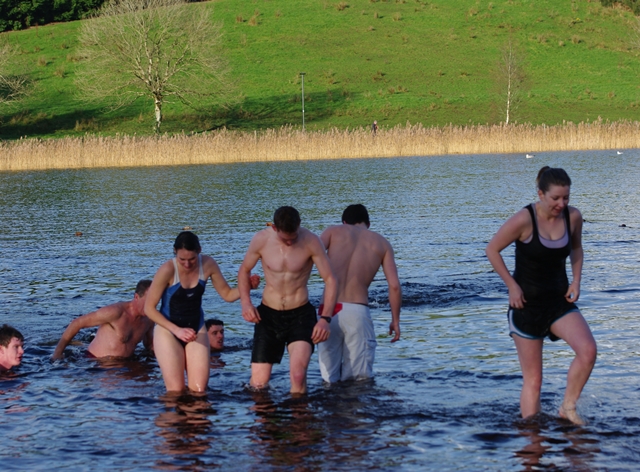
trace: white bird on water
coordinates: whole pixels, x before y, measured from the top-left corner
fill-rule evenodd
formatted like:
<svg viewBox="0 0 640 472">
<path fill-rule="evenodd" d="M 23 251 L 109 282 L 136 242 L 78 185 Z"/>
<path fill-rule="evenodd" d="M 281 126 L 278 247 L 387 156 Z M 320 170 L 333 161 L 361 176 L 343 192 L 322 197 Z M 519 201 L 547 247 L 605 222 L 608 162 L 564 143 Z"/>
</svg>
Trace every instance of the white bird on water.
<svg viewBox="0 0 640 472">
<path fill-rule="evenodd" d="M 526 154 L 526 158 L 529 159 L 529 158 L 533 158 L 535 156 L 532 154 Z"/>
<path fill-rule="evenodd" d="M 619 155 L 622 155 L 624 153 L 620 151 L 617 151 L 618 156 Z"/>
</svg>

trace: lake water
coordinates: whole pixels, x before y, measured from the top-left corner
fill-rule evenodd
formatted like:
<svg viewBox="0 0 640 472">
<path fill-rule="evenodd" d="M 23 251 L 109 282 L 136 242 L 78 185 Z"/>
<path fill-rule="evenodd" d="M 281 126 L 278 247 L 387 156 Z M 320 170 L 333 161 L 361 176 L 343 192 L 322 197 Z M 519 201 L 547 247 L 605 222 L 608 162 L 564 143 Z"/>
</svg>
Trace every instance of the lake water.
<svg viewBox="0 0 640 472">
<path fill-rule="evenodd" d="M 538 154 L 533 160 L 520 155 L 465 156 L 246 164 L 195 167 L 0 173 L 0 321 L 12 324 L 26 336 L 26 351 L 22 366 L 0 380 L 0 467 L 4 470 L 41 470 L 55 467 L 76 470 L 279 470 L 302 471 L 355 470 L 627 470 L 636 468 L 640 457 L 640 332 L 637 319 L 640 314 L 640 150 L 626 150 L 621 156 L 611 151 Z M 276 207 L 287 204 L 299 208 L 305 226 L 316 232 L 338 222 L 345 205 L 359 202 L 368 206 L 373 228 L 393 243 L 404 291 L 400 341 L 391 345 L 387 333 L 390 317 L 385 280 L 381 272 L 372 286 L 370 303 L 379 343 L 373 381 L 323 387 L 314 353 L 309 371 L 309 395 L 299 398 L 290 397 L 287 360 L 275 368 L 269 393 L 254 394 L 243 389 L 249 378 L 251 325 L 242 320 L 239 303 L 225 304 L 210 286 L 205 295 L 205 314 L 225 320 L 227 343 L 234 348 L 213 359 L 207 397 L 167 397 L 156 360 L 143 356 L 127 362 L 100 363 L 82 358 L 90 333 L 81 333 L 63 361 L 48 360 L 64 328 L 75 317 L 115 301 L 130 299 L 137 280 L 152 277 L 159 265 L 172 256 L 172 242 L 183 226 L 191 226 L 201 239 L 204 253 L 213 255 L 232 284 L 252 234 L 265 226 Z M 545 343 L 542 414 L 532 422 L 519 420 L 520 369 L 506 322 L 507 291 L 483 254 L 487 242 L 508 216 L 536 198 L 534 178 L 542 165 L 564 167 L 573 180 L 571 203 L 583 212 L 585 261 L 580 306 L 593 331 L 599 348 L 598 361 L 577 409 L 590 423 L 581 428 L 556 418 L 572 353 L 564 342 Z M 322 282 L 314 272 L 310 282 L 311 299 L 316 305 L 321 295 Z M 508 265 L 513 268 L 513 247 L 503 251 Z"/>
</svg>

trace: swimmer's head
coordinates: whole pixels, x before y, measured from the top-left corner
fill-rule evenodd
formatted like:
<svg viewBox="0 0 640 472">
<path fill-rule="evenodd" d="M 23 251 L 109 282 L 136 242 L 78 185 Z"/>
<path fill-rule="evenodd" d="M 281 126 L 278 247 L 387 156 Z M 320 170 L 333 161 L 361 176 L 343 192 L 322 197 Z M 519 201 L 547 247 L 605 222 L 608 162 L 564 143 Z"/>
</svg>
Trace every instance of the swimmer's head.
<svg viewBox="0 0 640 472">
<path fill-rule="evenodd" d="M 539 190 L 545 193 L 548 191 L 551 185 L 564 186 L 571 187 L 571 180 L 565 170 L 561 168 L 552 168 L 548 166 L 545 166 L 540 169 L 536 181 Z"/>
<path fill-rule="evenodd" d="M 21 342 L 25 341 L 23 335 L 16 329 L 4 323 L 0 328 L 0 346 L 4 347 L 8 347 L 12 339 L 12 338 L 16 338 Z"/>
<path fill-rule="evenodd" d="M 174 244 L 174 251 L 176 252 L 181 249 L 186 249 L 184 250 L 200 253 L 201 249 L 198 237 L 193 232 L 187 231 L 182 231 L 177 237 Z"/>
<path fill-rule="evenodd" d="M 23 336 L 17 329 L 5 324 L 0 327 L 0 371 L 5 371 L 9 370 L 13 367 L 20 365 L 24 352 L 23 344 L 24 340 Z"/>
<path fill-rule="evenodd" d="M 210 346 L 211 351 L 222 351 L 224 348 L 224 324 L 221 320 L 215 319 L 210 319 L 205 322 L 206 328 Z"/>
<path fill-rule="evenodd" d="M 342 219 L 343 223 L 351 225 L 355 225 L 359 223 L 363 223 L 366 224 L 367 228 L 370 226 L 369 214 L 365 206 L 361 204 L 354 204 L 348 206 L 344 211 L 342 215 Z"/>
<path fill-rule="evenodd" d="M 300 216 L 297 210 L 290 206 L 282 206 L 275 211 L 273 221 L 273 226 L 276 230 L 284 233 L 293 234 L 297 232 L 300 226 L 301 221 Z"/>
<path fill-rule="evenodd" d="M 144 280 L 140 280 L 136 286 L 135 292 L 138 296 L 140 298 L 144 297 L 152 282 L 153 281 L 146 279 L 142 279 Z"/>
</svg>

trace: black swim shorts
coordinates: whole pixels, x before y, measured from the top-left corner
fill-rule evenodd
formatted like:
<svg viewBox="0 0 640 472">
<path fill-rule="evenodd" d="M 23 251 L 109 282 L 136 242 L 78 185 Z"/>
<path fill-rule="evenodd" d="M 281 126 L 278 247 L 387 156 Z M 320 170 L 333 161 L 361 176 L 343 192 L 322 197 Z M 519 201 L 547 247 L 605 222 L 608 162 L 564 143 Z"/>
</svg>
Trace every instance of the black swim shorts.
<svg viewBox="0 0 640 472">
<path fill-rule="evenodd" d="M 526 339 L 542 339 L 548 336 L 551 341 L 556 341 L 560 339 L 551 332 L 551 326 L 558 320 L 567 314 L 573 312 L 579 312 L 578 307 L 573 303 L 567 302 L 564 298 L 552 304 L 547 303 L 545 304 L 537 305 L 526 303 L 523 309 L 517 309 L 510 306 L 507 314 L 509 323 L 510 335 L 515 334 Z"/>
<path fill-rule="evenodd" d="M 257 308 L 261 321 L 255 325 L 254 330 L 253 346 L 251 362 L 258 363 L 279 364 L 283 356 L 285 346 L 295 341 L 307 341 L 312 347 L 312 353 L 314 348 L 311 338 L 313 330 L 317 322 L 316 309 L 309 303 L 294 309 L 281 311 L 273 309 L 263 304 L 259 305 Z"/>
</svg>

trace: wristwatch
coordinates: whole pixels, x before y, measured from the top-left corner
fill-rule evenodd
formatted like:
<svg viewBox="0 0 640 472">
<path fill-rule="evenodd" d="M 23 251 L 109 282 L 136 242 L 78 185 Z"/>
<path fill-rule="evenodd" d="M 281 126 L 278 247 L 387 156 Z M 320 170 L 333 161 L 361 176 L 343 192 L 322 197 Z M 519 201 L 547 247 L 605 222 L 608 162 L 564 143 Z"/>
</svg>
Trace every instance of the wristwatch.
<svg viewBox="0 0 640 472">
<path fill-rule="evenodd" d="M 321 319 L 324 319 L 327 323 L 331 323 L 331 317 L 325 316 L 320 316 Z"/>
</svg>

